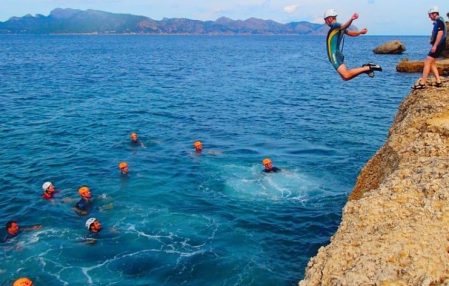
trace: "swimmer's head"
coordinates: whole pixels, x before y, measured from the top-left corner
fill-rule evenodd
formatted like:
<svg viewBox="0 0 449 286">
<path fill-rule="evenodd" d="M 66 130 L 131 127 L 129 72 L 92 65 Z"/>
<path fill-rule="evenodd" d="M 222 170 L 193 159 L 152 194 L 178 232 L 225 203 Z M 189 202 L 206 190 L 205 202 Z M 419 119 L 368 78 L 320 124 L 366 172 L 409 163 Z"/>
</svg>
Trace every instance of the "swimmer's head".
<svg viewBox="0 0 449 286">
<path fill-rule="evenodd" d="M 130 134 L 130 138 L 132 142 L 137 142 L 138 138 L 138 137 L 137 133 L 133 132 Z"/>
<path fill-rule="evenodd" d="M 50 182 L 45 182 L 42 186 L 43 191 L 49 193 L 53 193 L 55 190 L 54 185 Z"/>
<path fill-rule="evenodd" d="M 33 284 L 33 283 L 30 279 L 26 277 L 22 277 L 22 278 L 17 279 L 13 284 L 12 286 L 32 286 Z"/>
<path fill-rule="evenodd" d="M 264 166 L 266 170 L 271 170 L 272 168 L 272 163 L 271 159 L 267 158 L 263 159 L 262 163 Z"/>
<path fill-rule="evenodd" d="M 121 173 L 124 174 L 128 174 L 128 163 L 126 162 L 120 162 L 118 166 L 119 168 Z"/>
<path fill-rule="evenodd" d="M 17 222 L 17 221 L 10 220 L 12 221 L 8 221 L 5 226 L 7 233 L 13 235 L 17 235 L 19 231 L 20 228 Z"/>
<path fill-rule="evenodd" d="M 202 142 L 200 141 L 195 141 L 193 145 L 195 149 L 196 152 L 201 152 L 203 147 L 202 144 Z"/>
<path fill-rule="evenodd" d="M 84 198 L 90 199 L 91 198 L 91 194 L 90 190 L 88 186 L 83 186 L 78 189 L 78 191 L 79 195 Z"/>
<path fill-rule="evenodd" d="M 86 221 L 85 225 L 88 230 L 92 232 L 100 232 L 102 228 L 102 226 L 99 220 L 95 218 L 90 218 Z"/>
</svg>

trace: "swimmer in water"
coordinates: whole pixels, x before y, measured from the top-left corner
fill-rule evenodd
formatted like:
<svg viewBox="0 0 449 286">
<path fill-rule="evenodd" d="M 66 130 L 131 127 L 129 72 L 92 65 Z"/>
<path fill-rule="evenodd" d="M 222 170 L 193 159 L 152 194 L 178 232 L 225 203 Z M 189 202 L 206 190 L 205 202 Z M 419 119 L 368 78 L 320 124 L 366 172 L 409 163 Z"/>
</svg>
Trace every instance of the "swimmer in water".
<svg viewBox="0 0 449 286">
<path fill-rule="evenodd" d="M 263 172 L 268 173 L 273 173 L 281 171 L 281 169 L 273 166 L 272 164 L 272 160 L 268 158 L 264 158 L 266 159 L 263 159 L 262 163 L 264 167 L 264 168 Z"/>
<path fill-rule="evenodd" d="M 141 147 L 145 147 L 143 143 L 138 139 L 138 134 L 136 132 L 132 132 L 130 135 L 131 143 L 134 145 L 140 145 Z"/>
<path fill-rule="evenodd" d="M 20 227 L 17 221 L 11 220 L 6 223 L 5 228 L 1 231 L 0 232 L 0 242 L 2 243 L 6 242 L 10 239 L 15 237 L 23 231 L 29 231 L 38 230 L 42 228 L 42 226 L 38 224 L 39 225 L 26 226 Z"/>
<path fill-rule="evenodd" d="M 55 189 L 54 185 L 50 182 L 45 182 L 42 186 L 43 191 L 42 198 L 46 200 L 50 200 L 53 199 L 55 193 Z"/>
<path fill-rule="evenodd" d="M 193 145 L 194 147 L 195 153 L 199 154 L 202 153 L 203 149 L 203 145 L 201 141 L 195 141 Z M 212 155 L 218 155 L 222 153 L 221 151 L 214 150 L 211 150 L 207 151 L 207 154 Z"/>
<path fill-rule="evenodd" d="M 84 243 L 91 244 L 95 244 L 99 238 L 111 238 L 115 237 L 118 232 L 116 229 L 112 228 L 102 231 L 103 229 L 101 222 L 96 218 L 92 217 L 92 218 L 87 219 L 85 225 L 88 231 L 88 233 L 83 241 Z M 100 232 L 102 232 L 101 237 L 100 236 Z"/>
<path fill-rule="evenodd" d="M 31 279 L 30 281 L 30 279 L 26 277 L 23 277 L 18 279 L 11 285 L 14 286 L 33 286 L 33 283 Z"/>
<path fill-rule="evenodd" d="M 120 171 L 122 175 L 128 175 L 129 170 L 128 167 L 128 163 L 126 162 L 120 162 L 118 166 Z"/>
<path fill-rule="evenodd" d="M 203 148 L 202 142 L 200 141 L 195 141 L 193 145 L 194 147 L 195 152 L 197 153 L 201 153 Z"/>
<path fill-rule="evenodd" d="M 80 199 L 76 204 L 74 208 L 75 212 L 80 215 L 85 215 L 89 214 L 93 206 L 93 201 L 92 196 L 90 190 L 88 186 L 81 186 L 78 190 L 78 192 L 81 198 Z"/>
</svg>

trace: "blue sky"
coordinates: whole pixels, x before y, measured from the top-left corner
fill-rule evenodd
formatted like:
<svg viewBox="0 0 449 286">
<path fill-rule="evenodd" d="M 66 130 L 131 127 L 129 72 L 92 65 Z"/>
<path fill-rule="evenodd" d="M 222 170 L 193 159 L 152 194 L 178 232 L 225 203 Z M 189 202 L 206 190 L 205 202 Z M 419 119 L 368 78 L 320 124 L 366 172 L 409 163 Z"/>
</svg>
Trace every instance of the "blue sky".
<svg viewBox="0 0 449 286">
<path fill-rule="evenodd" d="M 143 15 L 158 20 L 165 17 L 169 18 L 178 17 L 202 20 L 214 20 L 222 16 L 243 20 L 252 17 L 274 20 L 283 23 L 303 20 L 322 24 L 322 13 L 328 8 L 335 8 L 339 14 L 339 21 L 343 22 L 348 19 L 353 12 L 358 12 L 360 16 L 359 20 L 354 23 L 358 28 L 367 27 L 370 35 L 428 35 L 431 31 L 431 23 L 427 16 L 427 12 L 430 6 L 438 5 L 444 18 L 449 10 L 449 0 L 435 0 L 431 1 L 423 0 L 341 0 L 337 1 L 329 0 L 58 0 L 0 0 L 0 21 L 5 21 L 13 16 L 23 16 L 27 14 L 39 14 L 48 15 L 51 10 L 55 8 L 96 9 L 110 12 Z"/>
</svg>

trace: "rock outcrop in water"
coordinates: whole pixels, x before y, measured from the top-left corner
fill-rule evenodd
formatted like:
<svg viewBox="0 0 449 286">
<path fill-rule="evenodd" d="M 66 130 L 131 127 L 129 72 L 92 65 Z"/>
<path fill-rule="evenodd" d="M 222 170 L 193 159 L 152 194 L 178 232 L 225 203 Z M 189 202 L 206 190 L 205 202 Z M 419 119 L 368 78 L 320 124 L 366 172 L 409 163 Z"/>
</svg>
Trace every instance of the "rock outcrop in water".
<svg viewBox="0 0 449 286">
<path fill-rule="evenodd" d="M 299 285 L 441 285 L 449 285 L 449 86 L 449 78 L 444 78 L 442 88 L 429 87 L 422 90 L 412 91 L 401 104 L 385 144 L 368 162 L 360 173 L 355 186 L 343 211 L 342 221 L 330 244 L 319 249 L 318 254 L 309 261 L 304 278 Z"/>
<path fill-rule="evenodd" d="M 406 52 L 406 48 L 404 44 L 397 40 L 393 40 L 395 41 L 390 41 L 385 43 L 381 45 L 376 47 L 373 51 L 376 54 L 402 54 L 405 50 Z"/>
</svg>

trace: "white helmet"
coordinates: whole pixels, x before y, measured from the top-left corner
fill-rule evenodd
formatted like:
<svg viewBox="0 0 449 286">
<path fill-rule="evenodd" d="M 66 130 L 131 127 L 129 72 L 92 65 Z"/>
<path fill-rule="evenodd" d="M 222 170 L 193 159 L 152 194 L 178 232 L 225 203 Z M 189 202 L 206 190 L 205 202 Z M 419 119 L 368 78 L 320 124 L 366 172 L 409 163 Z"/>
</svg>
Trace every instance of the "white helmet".
<svg viewBox="0 0 449 286">
<path fill-rule="evenodd" d="M 327 9 L 324 14 L 324 17 L 322 18 L 326 19 L 328 17 L 335 17 L 337 16 L 337 12 L 333 9 Z"/>
<path fill-rule="evenodd" d="M 92 223 L 93 223 L 98 219 L 94 218 L 91 218 L 87 219 L 87 220 L 85 224 L 86 228 L 89 230 Z"/>
<path fill-rule="evenodd" d="M 50 182 L 46 182 L 42 185 L 42 189 L 45 191 L 53 184 Z"/>
<path fill-rule="evenodd" d="M 428 14 L 435 13 L 439 13 L 439 10 L 438 6 L 433 6 L 430 10 L 429 8 Z"/>
</svg>

